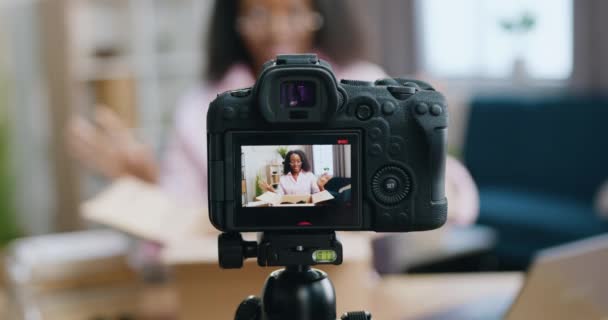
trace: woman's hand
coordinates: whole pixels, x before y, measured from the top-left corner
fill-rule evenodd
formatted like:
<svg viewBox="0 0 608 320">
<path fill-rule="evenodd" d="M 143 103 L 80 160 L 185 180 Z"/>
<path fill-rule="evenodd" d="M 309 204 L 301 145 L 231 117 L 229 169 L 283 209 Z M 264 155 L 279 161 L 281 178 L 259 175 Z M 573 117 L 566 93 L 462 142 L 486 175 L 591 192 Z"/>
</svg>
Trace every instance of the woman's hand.
<svg viewBox="0 0 608 320">
<path fill-rule="evenodd" d="M 158 179 L 158 166 L 150 148 L 136 139 L 132 132 L 114 112 L 106 107 L 97 107 L 93 123 L 74 115 L 66 129 L 66 134 L 68 149 L 73 157 L 86 167 L 104 176 L 113 179 L 128 175 L 133 176 L 149 183 L 156 183 Z"/>
<path fill-rule="evenodd" d="M 325 187 L 326 183 L 333 177 L 328 173 L 326 172 L 321 175 L 318 180 L 317 183 L 320 190 L 320 191 L 324 191 L 325 189 Z"/>
<path fill-rule="evenodd" d="M 271 192 L 275 192 L 276 194 L 276 190 L 269 184 L 266 181 L 260 180 L 258 184 L 262 189 Z"/>
</svg>

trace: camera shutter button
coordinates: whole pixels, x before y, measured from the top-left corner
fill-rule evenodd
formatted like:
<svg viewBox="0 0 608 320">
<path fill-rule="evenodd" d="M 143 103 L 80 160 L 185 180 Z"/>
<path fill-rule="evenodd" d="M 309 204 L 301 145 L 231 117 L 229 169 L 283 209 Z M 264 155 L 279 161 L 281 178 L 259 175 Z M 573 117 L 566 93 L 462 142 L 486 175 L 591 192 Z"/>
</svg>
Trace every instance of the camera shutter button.
<svg viewBox="0 0 608 320">
<path fill-rule="evenodd" d="M 230 92 L 230 95 L 234 97 L 245 97 L 250 95 L 251 93 L 251 88 L 244 88 L 246 89 L 241 89 L 235 90 Z"/>
<path fill-rule="evenodd" d="M 416 93 L 416 88 L 412 87 L 404 86 L 388 86 L 387 89 L 395 98 L 400 100 L 404 100 L 408 98 L 412 95 Z"/>
<path fill-rule="evenodd" d="M 343 84 L 355 86 L 360 86 L 369 87 L 373 86 L 373 83 L 368 81 L 358 80 L 343 79 L 339 81 L 341 82 L 339 83 Z"/>
</svg>

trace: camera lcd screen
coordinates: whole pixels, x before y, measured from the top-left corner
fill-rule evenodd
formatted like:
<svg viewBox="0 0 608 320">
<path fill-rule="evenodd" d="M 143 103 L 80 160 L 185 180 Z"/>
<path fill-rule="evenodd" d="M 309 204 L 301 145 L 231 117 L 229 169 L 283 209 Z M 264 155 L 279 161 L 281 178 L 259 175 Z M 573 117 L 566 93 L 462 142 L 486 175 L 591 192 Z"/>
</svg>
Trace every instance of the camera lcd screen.
<svg viewBox="0 0 608 320">
<path fill-rule="evenodd" d="M 290 133 L 274 140 L 284 140 L 271 145 L 272 138 L 268 136 L 256 138 L 252 135 L 241 140 L 258 140 L 252 144 L 242 141 L 239 145 L 240 165 L 240 202 L 235 220 L 238 225 L 245 227 L 283 228 L 298 227 L 321 227 L 336 229 L 354 227 L 359 223 L 359 199 L 358 195 L 359 185 L 357 153 L 358 147 L 358 135 L 321 135 L 309 136 Z"/>
<path fill-rule="evenodd" d="M 316 101 L 316 86 L 314 82 L 310 81 L 295 80 L 285 81 L 280 84 L 280 105 L 287 108 L 298 107 L 311 107 L 315 105 Z"/>
</svg>

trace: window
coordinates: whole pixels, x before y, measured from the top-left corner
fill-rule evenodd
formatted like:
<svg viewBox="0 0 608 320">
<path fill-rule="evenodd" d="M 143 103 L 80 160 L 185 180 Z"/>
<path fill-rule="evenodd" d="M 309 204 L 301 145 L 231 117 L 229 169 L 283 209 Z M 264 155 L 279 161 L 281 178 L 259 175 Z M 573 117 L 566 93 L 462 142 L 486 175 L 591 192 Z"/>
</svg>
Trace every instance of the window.
<svg viewBox="0 0 608 320">
<path fill-rule="evenodd" d="M 313 154 L 314 162 L 313 167 L 315 175 L 319 176 L 326 172 L 332 175 L 334 174 L 333 165 L 333 145 L 313 145 Z"/>
<path fill-rule="evenodd" d="M 431 0 L 419 0 L 417 3 L 421 42 L 421 56 L 424 69 L 435 76 L 463 78 L 507 78 L 522 69 L 528 77 L 536 79 L 560 80 L 569 78 L 572 70 L 573 40 L 573 17 L 572 0 L 536 0 L 532 1 L 518 0 L 509 1 L 491 0 L 467 0 L 453 1 Z"/>
</svg>

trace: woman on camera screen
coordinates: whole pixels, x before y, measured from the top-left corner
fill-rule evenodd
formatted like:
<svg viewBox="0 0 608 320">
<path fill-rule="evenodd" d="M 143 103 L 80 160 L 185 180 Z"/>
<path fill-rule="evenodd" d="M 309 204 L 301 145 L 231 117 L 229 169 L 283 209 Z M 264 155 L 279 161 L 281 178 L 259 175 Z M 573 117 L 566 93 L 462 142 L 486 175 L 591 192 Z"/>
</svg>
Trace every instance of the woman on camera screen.
<svg viewBox="0 0 608 320">
<path fill-rule="evenodd" d="M 309 195 L 323 191 L 325 185 L 330 178 L 325 174 L 318 179 L 311 170 L 311 165 L 305 153 L 301 150 L 291 150 L 286 155 L 283 164 L 284 165 L 283 174 L 280 178 L 279 185 L 277 190 L 264 181 L 260 182 L 261 185 L 266 191 L 275 192 L 281 195 Z"/>
</svg>

